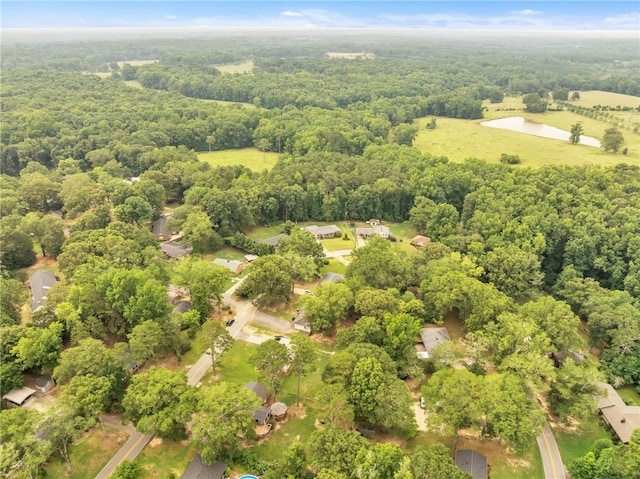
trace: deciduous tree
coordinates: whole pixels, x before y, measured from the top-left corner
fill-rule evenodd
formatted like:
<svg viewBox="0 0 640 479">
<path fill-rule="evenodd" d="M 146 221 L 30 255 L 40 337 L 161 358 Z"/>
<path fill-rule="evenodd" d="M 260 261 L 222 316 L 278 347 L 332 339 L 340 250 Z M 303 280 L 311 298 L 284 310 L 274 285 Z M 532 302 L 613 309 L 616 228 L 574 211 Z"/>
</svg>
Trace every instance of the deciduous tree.
<svg viewBox="0 0 640 479">
<path fill-rule="evenodd" d="M 249 363 L 253 365 L 268 382 L 269 386 L 275 397 L 279 388 L 281 379 L 284 374 L 284 370 L 287 365 L 291 363 L 291 358 L 290 353 L 285 345 L 273 339 L 269 339 L 259 345 L 256 350 L 249 359 Z"/>
</svg>

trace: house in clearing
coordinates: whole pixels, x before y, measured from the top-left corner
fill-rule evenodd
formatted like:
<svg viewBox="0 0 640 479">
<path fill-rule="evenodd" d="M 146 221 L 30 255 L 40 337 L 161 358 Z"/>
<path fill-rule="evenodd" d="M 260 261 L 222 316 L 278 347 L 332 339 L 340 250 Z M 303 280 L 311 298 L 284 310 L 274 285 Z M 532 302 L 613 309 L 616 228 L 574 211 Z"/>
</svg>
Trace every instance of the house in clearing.
<svg viewBox="0 0 640 479">
<path fill-rule="evenodd" d="M 303 230 L 310 232 L 315 238 L 319 240 L 340 237 L 342 233 L 340 229 L 335 225 L 322 226 L 320 227 L 314 225 L 303 228 Z"/>
<path fill-rule="evenodd" d="M 304 308 L 299 308 L 296 315 L 293 319 L 292 324 L 293 329 L 304 332 L 310 334 L 312 333 L 311 324 L 309 319 L 305 317 Z"/>
<path fill-rule="evenodd" d="M 267 403 L 268 394 L 267 387 L 254 381 L 250 381 L 244 386 L 248 389 L 254 392 L 262 401 L 263 405 Z"/>
<path fill-rule="evenodd" d="M 156 240 L 161 241 L 166 241 L 170 239 L 172 234 L 178 234 L 178 231 L 168 231 L 166 228 L 166 224 L 168 220 L 171 216 L 170 214 L 163 214 L 156 220 L 152 222 L 152 232 Z"/>
<path fill-rule="evenodd" d="M 182 243 L 172 241 L 161 244 L 159 249 L 166 255 L 164 256 L 170 259 L 173 258 L 180 258 L 188 256 L 193 252 L 193 248 Z"/>
<path fill-rule="evenodd" d="M 486 457 L 478 452 L 473 450 L 457 450 L 455 454 L 455 463 L 458 468 L 465 472 L 472 475 L 474 479 L 488 479 L 488 462 Z"/>
<path fill-rule="evenodd" d="M 223 479 L 227 468 L 227 464 L 218 460 L 214 461 L 210 466 L 203 463 L 200 454 L 197 454 L 189 464 L 182 475 L 180 479 Z"/>
<path fill-rule="evenodd" d="M 238 275 L 243 271 L 244 267 L 244 263 L 240 261 L 236 260 L 231 260 L 219 258 L 215 258 L 213 261 L 214 264 L 224 267 L 230 270 L 233 274 Z"/>
<path fill-rule="evenodd" d="M 30 279 L 30 287 L 32 296 L 31 309 L 32 314 L 44 306 L 46 302 L 46 296 L 49 289 L 58 282 L 58 280 L 52 271 L 40 269 L 33 274 Z"/>
<path fill-rule="evenodd" d="M 449 334 L 446 328 L 442 327 L 438 327 L 436 328 L 423 328 L 421 335 L 422 343 L 424 347 L 424 351 L 418 351 L 417 356 L 421 359 L 426 359 L 430 358 L 432 350 L 445 342 L 450 340 Z"/>
<path fill-rule="evenodd" d="M 374 235 L 378 235 L 384 238 L 391 238 L 390 229 L 385 225 L 378 224 L 372 227 L 356 228 L 356 234 L 364 238 L 370 237 Z"/>
<path fill-rule="evenodd" d="M 606 423 L 610 425 L 622 443 L 628 443 L 634 430 L 640 427 L 640 406 L 628 406 L 611 385 L 606 383 L 599 383 L 598 386 L 605 390 L 605 395 L 598 398 L 597 401 L 600 414 Z"/>
<path fill-rule="evenodd" d="M 431 242 L 430 238 L 422 235 L 416 235 L 411 241 L 411 245 L 417 248 L 424 247 L 428 246 Z"/>
</svg>

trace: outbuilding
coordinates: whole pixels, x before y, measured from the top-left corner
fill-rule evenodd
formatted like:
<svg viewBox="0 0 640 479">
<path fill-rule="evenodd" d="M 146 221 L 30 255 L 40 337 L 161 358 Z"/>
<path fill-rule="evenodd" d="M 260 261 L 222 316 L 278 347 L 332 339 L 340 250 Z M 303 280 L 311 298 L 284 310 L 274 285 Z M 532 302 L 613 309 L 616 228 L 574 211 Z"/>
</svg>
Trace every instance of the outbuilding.
<svg viewBox="0 0 640 479">
<path fill-rule="evenodd" d="M 455 454 L 455 464 L 459 469 L 472 475 L 474 479 L 488 479 L 488 462 L 486 457 L 478 452 L 473 450 L 457 450 Z"/>
</svg>

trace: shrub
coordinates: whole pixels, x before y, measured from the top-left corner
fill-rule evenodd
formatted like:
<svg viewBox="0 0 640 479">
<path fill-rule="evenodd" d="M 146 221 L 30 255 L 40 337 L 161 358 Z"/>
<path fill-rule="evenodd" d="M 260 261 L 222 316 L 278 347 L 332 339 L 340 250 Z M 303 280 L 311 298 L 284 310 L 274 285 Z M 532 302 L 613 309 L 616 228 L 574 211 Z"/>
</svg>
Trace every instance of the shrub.
<svg viewBox="0 0 640 479">
<path fill-rule="evenodd" d="M 504 164 L 512 164 L 510 165 L 516 164 L 520 164 L 521 160 L 518 155 L 511 155 L 504 153 L 502 153 L 500 158 L 500 162 Z"/>
</svg>

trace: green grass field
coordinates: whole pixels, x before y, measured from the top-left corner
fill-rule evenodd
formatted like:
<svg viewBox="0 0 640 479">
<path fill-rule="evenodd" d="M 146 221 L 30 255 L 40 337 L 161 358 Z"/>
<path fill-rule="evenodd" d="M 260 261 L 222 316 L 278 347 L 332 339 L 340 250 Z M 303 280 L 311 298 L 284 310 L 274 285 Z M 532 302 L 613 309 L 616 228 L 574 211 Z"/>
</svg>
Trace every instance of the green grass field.
<svg viewBox="0 0 640 479">
<path fill-rule="evenodd" d="M 66 473 L 66 467 L 64 462 L 59 455 L 55 454 L 45 467 L 47 473 L 47 477 L 55 478 L 70 477 L 76 479 L 93 479 L 127 439 L 127 434 L 105 426 L 107 437 L 105 438 L 100 426 L 96 426 L 85 435 L 81 440 L 70 446 L 70 460 L 73 473 L 68 477 Z"/>
<path fill-rule="evenodd" d="M 634 96 L 595 90 L 597 91 L 588 91 L 580 92 L 580 100 L 570 102 L 585 107 L 592 107 L 596 105 L 610 106 L 614 107 L 618 106 L 636 108 L 640 105 L 640 98 Z"/>
<path fill-rule="evenodd" d="M 329 272 L 345 275 L 346 273 L 347 266 L 341 262 L 334 258 L 330 258 L 327 265 L 323 265 L 320 269 L 320 274 L 323 275 Z"/>
<path fill-rule="evenodd" d="M 352 238 L 353 238 L 351 234 L 349 234 L 349 239 L 345 239 L 344 237 L 327 239 L 320 241 L 321 243 L 327 251 L 332 251 L 349 250 L 354 248 L 355 244 Z"/>
<path fill-rule="evenodd" d="M 215 65 L 213 66 L 223 74 L 234 74 L 238 73 L 242 74 L 251 73 L 253 69 L 254 65 L 253 61 L 249 60 L 241 63 L 223 64 Z"/>
<path fill-rule="evenodd" d="M 600 439 L 610 438 L 610 435 L 597 417 L 595 417 L 589 421 L 582 424 L 579 431 L 571 432 L 563 430 L 555 429 L 554 434 L 564 464 L 567 465 L 579 457 L 587 453 L 595 442 Z"/>
<path fill-rule="evenodd" d="M 437 128 L 430 131 L 424 127 L 431 117 L 417 118 L 414 123 L 421 128 L 414 142 L 414 146 L 434 156 L 445 156 L 452 161 L 460 162 L 468 158 L 477 158 L 492 162 L 498 162 L 502 153 L 519 155 L 523 166 L 539 167 L 545 165 L 576 165 L 597 164 L 608 165 L 622 163 L 640 165 L 640 135 L 622 128 L 628 155 L 608 153 L 601 149 L 580 145 L 572 145 L 564 141 L 543 138 L 516 132 L 485 127 L 479 124 L 483 121 L 511 116 L 521 116 L 542 123 L 569 131 L 572 125 L 578 122 L 582 123 L 585 135 L 601 139 L 604 132 L 611 124 L 566 111 L 558 112 L 551 111 L 541 114 L 532 114 L 523 112 L 521 98 L 506 98 L 503 103 L 495 104 L 485 103 L 487 109 L 482 120 L 462 120 L 447 118 L 437 118 Z M 610 95 L 605 92 L 584 92 L 585 106 L 592 103 L 614 105 L 623 104 L 621 97 L 624 97 L 624 104 L 638 102 L 638 98 L 624 95 Z M 640 122 L 640 113 L 620 112 L 628 117 L 631 115 Z"/>
<path fill-rule="evenodd" d="M 213 167 L 222 166 L 242 165 L 254 171 L 270 170 L 275 164 L 279 156 L 277 153 L 267 152 L 262 152 L 255 148 L 244 148 L 240 149 L 227 150 L 208 152 L 199 152 L 198 155 L 199 160 L 208 163 Z"/>
<path fill-rule="evenodd" d="M 196 99 L 199 101 L 220 104 L 218 105 L 225 106 L 232 106 L 237 105 L 250 109 L 254 109 L 257 107 L 253 104 L 244 102 L 237 102 L 220 100 L 210 99 Z"/>
<path fill-rule="evenodd" d="M 627 405 L 634 406 L 640 406 L 640 395 L 633 386 L 625 386 L 617 390 L 618 393 Z"/>
<path fill-rule="evenodd" d="M 176 442 L 154 438 L 150 444 L 146 447 L 134 461 L 142 466 L 143 472 L 139 479 L 152 479 L 173 477 L 181 477 L 187 466 L 197 452 L 190 448 L 187 442 Z"/>
</svg>

